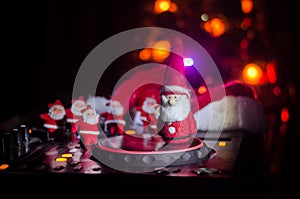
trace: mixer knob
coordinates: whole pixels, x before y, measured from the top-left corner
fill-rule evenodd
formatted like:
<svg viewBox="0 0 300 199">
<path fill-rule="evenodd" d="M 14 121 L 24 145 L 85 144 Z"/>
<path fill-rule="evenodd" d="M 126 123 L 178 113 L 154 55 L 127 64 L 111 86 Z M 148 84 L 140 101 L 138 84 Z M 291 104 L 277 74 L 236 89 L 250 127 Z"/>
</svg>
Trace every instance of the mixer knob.
<svg viewBox="0 0 300 199">
<path fill-rule="evenodd" d="M 163 168 L 158 170 L 153 171 L 157 174 L 165 175 L 168 174 L 173 174 L 178 173 L 182 170 L 181 169 L 174 167 L 165 167 L 167 168 Z"/>
<path fill-rule="evenodd" d="M 192 170 L 192 173 L 199 175 L 208 175 L 219 174 L 220 172 L 220 170 L 213 168 L 208 168 L 202 167 L 200 168 L 199 168 Z"/>
</svg>

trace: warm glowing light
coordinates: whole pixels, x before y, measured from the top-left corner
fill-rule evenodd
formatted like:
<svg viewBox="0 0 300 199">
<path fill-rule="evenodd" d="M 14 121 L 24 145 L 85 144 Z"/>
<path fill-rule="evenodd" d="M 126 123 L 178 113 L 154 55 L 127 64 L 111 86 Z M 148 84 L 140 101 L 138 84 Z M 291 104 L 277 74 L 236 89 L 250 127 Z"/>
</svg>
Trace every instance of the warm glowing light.
<svg viewBox="0 0 300 199">
<path fill-rule="evenodd" d="M 142 50 L 139 52 L 139 58 L 144 61 L 147 61 L 151 59 L 151 49 L 147 48 Z"/>
<path fill-rule="evenodd" d="M 210 20 L 205 22 L 204 25 L 204 27 L 205 31 L 206 31 L 212 35 L 210 36 L 216 37 L 221 36 L 225 31 L 225 25 L 221 19 L 219 18 L 214 18 Z"/>
<path fill-rule="evenodd" d="M 174 13 L 178 10 L 178 6 L 174 3 L 171 3 L 169 10 L 170 12 Z"/>
<path fill-rule="evenodd" d="M 135 134 L 136 134 L 136 131 L 132 130 L 126 130 L 125 133 L 126 134 L 130 135 Z"/>
<path fill-rule="evenodd" d="M 161 41 L 157 41 L 153 46 L 152 51 L 152 59 L 159 62 L 163 61 L 169 56 L 170 52 L 170 42 L 165 40 L 159 40 Z"/>
<path fill-rule="evenodd" d="M 241 28 L 244 29 L 244 30 L 249 28 L 252 24 L 252 22 L 250 18 L 246 17 L 247 18 L 244 18 L 241 24 Z"/>
<path fill-rule="evenodd" d="M 282 122 L 287 122 L 289 119 L 289 112 L 288 108 L 284 107 L 286 108 L 282 108 L 281 113 L 281 118 Z"/>
<path fill-rule="evenodd" d="M 245 66 L 242 72 L 242 77 L 243 79 L 246 83 L 254 85 L 259 84 L 262 79 L 263 75 L 263 71 L 262 71 L 261 67 L 254 63 L 250 63 Z"/>
<path fill-rule="evenodd" d="M 183 58 L 184 66 L 193 66 L 194 64 L 194 60 L 191 58 Z"/>
<path fill-rule="evenodd" d="M 158 14 L 164 12 L 168 11 L 169 10 L 171 6 L 171 2 L 168 0 L 156 0 L 154 6 L 154 12 Z"/>
<path fill-rule="evenodd" d="M 32 129 L 28 129 L 28 133 L 31 134 L 33 132 Z"/>
<path fill-rule="evenodd" d="M 1 164 L 0 166 L 0 170 L 4 170 L 8 168 L 10 166 L 7 164 Z"/>
<path fill-rule="evenodd" d="M 272 83 L 276 83 L 277 79 L 275 65 L 272 63 L 268 63 L 266 67 L 266 74 L 269 82 Z"/>
<path fill-rule="evenodd" d="M 57 158 L 54 160 L 57 162 L 66 162 L 67 160 L 67 158 L 61 157 Z"/>
<path fill-rule="evenodd" d="M 280 96 L 282 92 L 282 91 L 280 87 L 277 86 L 273 88 L 273 94 L 276 96 Z"/>
<path fill-rule="evenodd" d="M 218 144 L 219 147 L 223 147 L 227 146 L 227 142 L 224 141 L 220 141 Z"/>
<path fill-rule="evenodd" d="M 201 94 L 205 94 L 203 93 L 207 92 L 207 88 L 204 86 L 200 86 L 198 89 L 198 93 Z"/>
<path fill-rule="evenodd" d="M 241 8 L 243 13 L 247 14 L 251 12 L 253 8 L 253 1 L 251 0 L 241 0 Z"/>
<path fill-rule="evenodd" d="M 61 157 L 65 157 L 65 158 L 74 156 L 71 154 L 65 153 L 67 154 L 62 154 Z"/>
</svg>

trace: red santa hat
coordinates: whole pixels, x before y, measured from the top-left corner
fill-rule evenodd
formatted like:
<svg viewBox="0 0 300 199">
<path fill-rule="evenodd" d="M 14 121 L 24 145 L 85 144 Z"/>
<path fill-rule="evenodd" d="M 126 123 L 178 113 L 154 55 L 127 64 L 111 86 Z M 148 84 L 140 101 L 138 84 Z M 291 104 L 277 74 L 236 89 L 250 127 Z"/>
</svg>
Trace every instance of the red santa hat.
<svg viewBox="0 0 300 199">
<path fill-rule="evenodd" d="M 83 96 L 79 96 L 77 99 L 73 99 L 72 98 L 71 103 L 73 103 L 78 100 L 84 101 L 85 103 L 85 98 Z"/>
<path fill-rule="evenodd" d="M 54 103 L 50 103 L 48 104 L 48 108 L 50 108 L 54 106 L 55 105 L 63 106 L 62 102 L 61 101 L 57 99 Z"/>
<path fill-rule="evenodd" d="M 246 130 L 250 132 L 262 132 L 267 131 L 268 127 L 267 116 L 262 106 L 257 98 L 257 95 L 253 87 L 238 80 L 234 80 L 227 83 L 223 85 L 215 87 L 211 91 L 204 94 L 198 96 L 197 99 L 199 106 L 199 110 L 194 113 L 194 116 L 196 120 L 198 130 L 202 131 L 237 130 Z M 212 100 L 210 96 L 210 92 L 215 92 L 215 98 Z M 219 116 L 224 114 L 225 118 Z M 225 97 L 222 91 L 226 90 L 225 91 Z"/>
<path fill-rule="evenodd" d="M 174 53 L 171 53 L 169 57 L 168 64 L 167 62 L 168 66 L 166 68 L 164 76 L 164 86 L 163 86 L 161 94 L 164 95 L 173 94 L 186 95 L 190 98 L 191 97 L 190 90 L 188 87 L 188 82 L 185 76 L 184 70 L 183 59 L 181 56 Z"/>
<path fill-rule="evenodd" d="M 217 86 L 211 89 L 210 92 L 205 92 L 204 94 L 198 95 L 197 100 L 200 109 L 212 102 L 215 101 L 221 100 L 224 96 L 224 90 L 226 96 L 243 96 L 251 98 L 255 100 L 257 100 L 257 96 L 256 92 L 250 85 L 246 84 L 245 83 L 238 80 L 234 80 L 228 82 L 223 85 Z M 212 91 L 214 94 L 214 100 L 211 99 L 210 94 Z"/>
</svg>

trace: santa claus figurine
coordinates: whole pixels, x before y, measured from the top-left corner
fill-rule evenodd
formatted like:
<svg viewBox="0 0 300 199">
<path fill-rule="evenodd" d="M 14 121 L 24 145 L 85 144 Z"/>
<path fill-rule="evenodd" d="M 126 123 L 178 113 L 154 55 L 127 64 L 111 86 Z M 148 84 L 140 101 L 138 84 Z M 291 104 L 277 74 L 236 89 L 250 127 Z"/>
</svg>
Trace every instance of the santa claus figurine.
<svg viewBox="0 0 300 199">
<path fill-rule="evenodd" d="M 65 118 L 66 114 L 65 108 L 64 107 L 61 101 L 57 99 L 54 103 L 47 104 L 49 109 L 47 113 L 40 114 L 40 118 L 45 121 L 43 126 L 49 131 L 49 136 L 51 139 L 55 137 L 59 134 L 63 134 L 65 130 L 66 126 Z"/>
<path fill-rule="evenodd" d="M 142 105 L 143 106 L 137 106 L 135 109 L 135 113 L 133 122 L 135 126 L 142 127 L 142 132 L 140 133 L 152 133 L 157 134 L 157 126 L 159 114 L 159 106 L 160 106 L 154 96 L 146 96 Z"/>
<path fill-rule="evenodd" d="M 191 144 L 195 137 L 197 133 L 197 127 L 195 119 L 192 111 L 191 110 L 191 90 L 188 86 L 189 84 L 184 76 L 184 72 L 183 59 L 180 57 L 175 55 L 170 57 L 170 66 L 167 67 L 165 74 L 164 84 L 161 93 L 160 119 L 165 123 L 159 133 L 162 137 L 166 144 L 182 144 L 186 147 Z"/>
<path fill-rule="evenodd" d="M 124 119 L 124 109 L 122 105 L 119 101 L 115 100 L 109 100 L 111 101 L 106 104 L 107 108 L 107 111 L 100 114 L 101 118 L 105 119 L 103 123 L 104 131 L 108 136 L 123 135 L 124 133 L 124 128 L 126 124 L 125 120 Z"/>
<path fill-rule="evenodd" d="M 86 108 L 86 104 L 85 100 L 83 96 L 80 96 L 76 99 L 71 100 L 71 107 L 67 109 L 66 110 L 66 118 L 67 126 L 71 132 L 72 134 L 72 140 L 77 140 L 77 130 L 76 125 L 75 125 L 82 116 L 82 112 L 81 111 Z"/>
<path fill-rule="evenodd" d="M 89 105 L 87 105 L 87 107 L 81 111 L 82 115 L 82 117 L 76 122 L 76 126 L 78 130 L 80 137 L 81 140 L 84 145 L 86 150 L 85 155 L 89 154 L 90 155 L 91 154 L 91 150 L 96 144 L 98 140 L 98 137 L 100 133 L 99 128 L 99 114 Z"/>
<path fill-rule="evenodd" d="M 195 119 L 193 113 L 191 112 L 190 99 L 190 94 L 187 89 L 179 86 L 165 86 L 163 89 L 161 98 L 160 117 L 165 123 L 162 129 L 159 133 L 162 137 L 166 143 L 179 144 L 188 144 L 192 142 L 193 138 L 197 132 L 197 127 Z"/>
</svg>

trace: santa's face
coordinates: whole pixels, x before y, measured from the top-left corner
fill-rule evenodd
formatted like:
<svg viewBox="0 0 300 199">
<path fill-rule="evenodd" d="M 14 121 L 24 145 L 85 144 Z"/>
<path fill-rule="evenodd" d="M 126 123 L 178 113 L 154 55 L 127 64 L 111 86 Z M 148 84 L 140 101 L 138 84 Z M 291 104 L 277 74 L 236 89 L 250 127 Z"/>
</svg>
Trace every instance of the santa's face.
<svg viewBox="0 0 300 199">
<path fill-rule="evenodd" d="M 145 112 L 152 114 L 155 112 L 155 108 L 156 106 L 154 105 L 157 105 L 156 100 L 153 98 L 151 98 L 147 97 L 143 103 L 142 108 Z"/>
<path fill-rule="evenodd" d="M 99 116 L 95 110 L 93 109 L 87 109 L 83 114 L 82 116 L 85 123 L 92 124 L 97 124 L 98 122 Z"/>
<path fill-rule="evenodd" d="M 86 108 L 86 103 L 82 100 L 76 100 L 76 102 L 75 100 L 71 106 L 71 111 L 74 115 L 79 116 L 83 115 L 82 114 L 82 112 L 81 111 Z"/>
<path fill-rule="evenodd" d="M 185 95 L 171 94 L 169 95 L 162 95 L 161 102 L 161 115 L 160 113 L 161 119 L 165 122 L 170 122 L 181 121 L 185 119 L 188 115 L 190 112 L 190 103 L 189 98 Z"/>
<path fill-rule="evenodd" d="M 56 120 L 60 120 L 64 118 L 65 114 L 66 114 L 65 109 L 62 105 L 53 105 L 49 110 L 49 115 L 52 119 Z"/>
<path fill-rule="evenodd" d="M 113 101 L 111 104 L 111 108 L 110 106 L 111 110 L 111 113 L 114 115 L 122 115 L 123 113 L 123 109 L 122 105 L 118 102 L 117 101 Z"/>
</svg>

